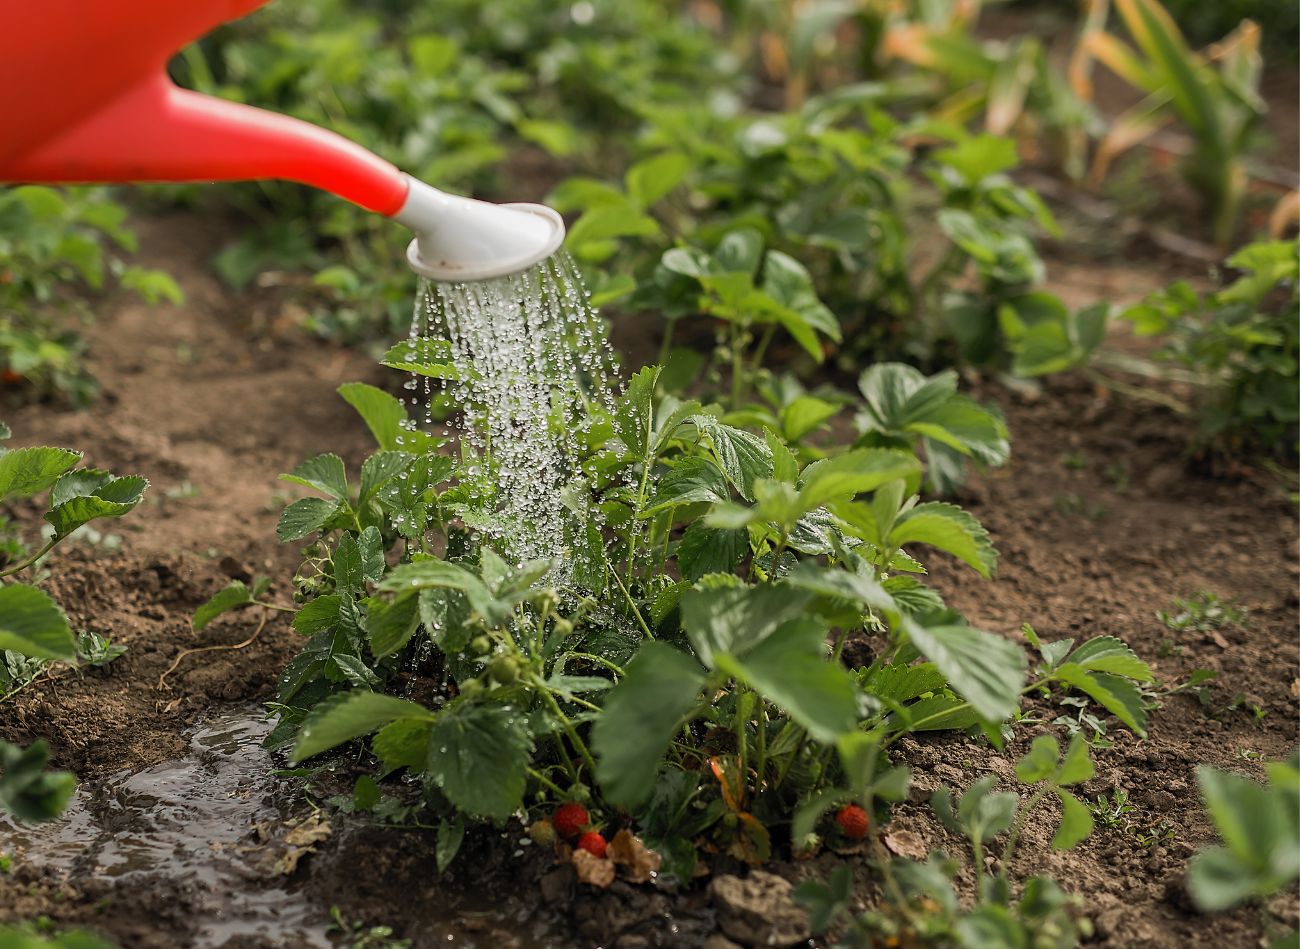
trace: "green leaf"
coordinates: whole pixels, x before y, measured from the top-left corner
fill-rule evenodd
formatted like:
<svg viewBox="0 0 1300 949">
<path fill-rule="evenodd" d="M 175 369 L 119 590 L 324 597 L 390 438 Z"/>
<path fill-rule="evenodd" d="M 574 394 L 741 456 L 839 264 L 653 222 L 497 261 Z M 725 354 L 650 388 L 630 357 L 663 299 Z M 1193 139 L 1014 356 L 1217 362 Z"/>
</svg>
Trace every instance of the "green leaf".
<svg viewBox="0 0 1300 949">
<path fill-rule="evenodd" d="M 67 471 L 79 462 L 82 456 L 80 452 L 50 447 L 29 447 L 10 450 L 0 454 L 0 501 L 21 497 L 27 497 L 48 489 Z"/>
<path fill-rule="evenodd" d="M 619 204 L 606 204 L 590 208 L 568 229 L 565 245 L 578 257 L 603 258 L 607 253 L 593 254 L 586 249 L 620 237 L 654 236 L 662 232 L 659 223 L 630 202 Z"/>
<path fill-rule="evenodd" d="M 1091 834 L 1094 824 L 1092 815 L 1088 808 L 1071 793 L 1062 789 L 1057 789 L 1056 793 L 1062 804 L 1062 820 L 1052 841 L 1053 850 L 1071 850 Z"/>
<path fill-rule="evenodd" d="M 214 619 L 225 612 L 255 602 L 250 592 L 243 582 L 237 580 L 232 582 L 195 610 L 191 627 L 196 631 L 201 631 Z"/>
<path fill-rule="evenodd" d="M 1147 737 L 1145 725 L 1147 716 L 1139 690 L 1126 679 L 1103 673 L 1090 673 L 1078 664 L 1066 662 L 1054 671 L 1054 675 L 1063 682 L 1079 689 L 1097 702 L 1140 737 Z"/>
<path fill-rule="evenodd" d="M 332 558 L 336 589 L 340 594 L 355 595 L 363 592 L 367 582 L 375 583 L 382 579 L 386 565 L 382 547 L 382 538 L 378 527 L 370 526 L 358 535 L 347 531 L 339 541 Z"/>
<path fill-rule="evenodd" d="M 320 498 L 305 498 L 294 502 L 282 512 L 277 527 L 277 537 L 282 542 L 289 542 L 299 540 L 317 532 L 343 507 L 340 503 Z"/>
<path fill-rule="evenodd" d="M 1015 771 L 1018 780 L 1026 784 L 1034 784 L 1045 779 L 1055 772 L 1060 758 L 1060 750 L 1056 739 L 1051 735 L 1044 734 L 1035 738 L 1029 750 L 1016 764 Z"/>
<path fill-rule="evenodd" d="M 341 597 L 335 593 L 318 597 L 304 605 L 294 616 L 292 624 L 296 632 L 306 636 L 313 636 L 336 625 L 339 621 Z"/>
<path fill-rule="evenodd" d="M 701 521 L 694 521 L 686 528 L 676 551 L 677 562 L 683 577 L 693 582 L 710 573 L 729 573 L 737 567 L 749 549 L 748 532 L 742 529 L 722 529 L 711 527 Z"/>
<path fill-rule="evenodd" d="M 1256 867 L 1243 861 L 1226 848 L 1213 847 L 1195 854 L 1189 864 L 1187 874 L 1187 887 L 1197 908 L 1205 912 L 1216 912 L 1224 910 L 1253 897 L 1262 889 L 1271 889 L 1271 881 L 1262 878 Z"/>
<path fill-rule="evenodd" d="M 4 741 L 0 741 L 0 813 L 9 812 L 20 821 L 39 822 L 51 820 L 59 816 L 66 807 L 75 791 L 75 777 L 67 771 L 50 772 L 45 770 L 49 755 L 47 742 L 37 741 L 25 749 Z M 6 935 L 0 930 L 0 937 Z"/>
<path fill-rule="evenodd" d="M 1240 859 L 1261 868 L 1268 868 L 1270 855 L 1280 846 L 1297 847 L 1296 840 L 1280 841 L 1279 837 L 1287 826 L 1287 816 L 1281 795 L 1272 794 L 1268 788 L 1244 777 L 1205 766 L 1197 768 L 1197 781 L 1209 813 L 1224 843 Z M 1297 818 L 1296 814 L 1291 814 L 1293 824 Z"/>
<path fill-rule="evenodd" d="M 1012 793 L 991 793 L 997 781 L 995 776 L 989 775 L 974 782 L 962 796 L 958 803 L 957 817 L 971 835 L 987 840 L 1007 831 L 1012 825 L 1019 802 L 1018 796 Z"/>
<path fill-rule="evenodd" d="M 640 161 L 630 167 L 624 177 L 628 195 L 642 208 L 648 208 L 670 192 L 686 177 L 692 166 L 691 159 L 680 152 L 667 152 Z"/>
<path fill-rule="evenodd" d="M 432 721 L 405 718 L 396 720 L 380 729 L 372 738 L 372 749 L 383 765 L 384 772 L 389 773 L 405 766 L 415 772 L 422 771 L 426 762 L 429 738 L 432 728 Z"/>
<path fill-rule="evenodd" d="M 0 650 L 12 650 L 28 657 L 46 659 L 59 659 L 70 662 L 76 659 L 76 642 L 65 615 L 56 602 L 44 592 L 34 587 L 22 584 L 0 585 Z"/>
<path fill-rule="evenodd" d="M 324 453 L 302 463 L 290 473 L 281 475 L 280 480 L 294 482 L 322 492 L 338 500 L 346 501 L 348 497 L 348 487 L 343 461 L 337 454 Z"/>
<path fill-rule="evenodd" d="M 399 719 L 430 720 L 432 715 L 420 705 L 390 696 L 366 691 L 353 691 L 326 700 L 315 707 L 300 729 L 290 760 L 296 763 L 378 729 Z"/>
<path fill-rule="evenodd" d="M 889 482 L 910 479 L 921 471 L 920 463 L 913 454 L 899 450 L 875 448 L 856 450 L 811 464 L 804 470 L 799 493 L 799 505 L 806 512 L 835 500 L 848 500 L 858 494 L 871 491 Z"/>
<path fill-rule="evenodd" d="M 653 412 L 652 397 L 660 372 L 658 366 L 647 366 L 632 376 L 617 404 L 613 420 L 616 433 L 636 461 L 645 461 L 649 456 L 653 426 Z"/>
<path fill-rule="evenodd" d="M 402 340 L 392 346 L 380 361 L 382 365 L 404 372 L 446 380 L 456 380 L 461 378 L 460 368 L 455 364 L 449 340 L 430 337 L 420 337 L 415 340 Z"/>
<path fill-rule="evenodd" d="M 508 707 L 462 701 L 447 706 L 436 718 L 428 745 L 428 769 L 447 797 L 460 810 L 473 816 L 504 820 L 521 806 L 532 743 L 524 724 L 525 716 Z"/>
<path fill-rule="evenodd" d="M 44 517 L 55 529 L 55 539 L 61 539 L 90 521 L 100 518 L 118 518 L 128 513 L 138 505 L 149 482 L 142 477 L 134 476 L 115 478 L 107 472 L 96 469 L 87 469 L 67 474 L 55 484 L 51 494 L 51 509 Z"/>
<path fill-rule="evenodd" d="M 1095 766 L 1091 758 L 1087 742 L 1080 730 L 1073 736 L 1058 770 L 1053 776 L 1053 783 L 1061 787 L 1071 786 L 1091 779 L 1095 773 Z"/>
<path fill-rule="evenodd" d="M 739 659 L 787 621 L 801 615 L 809 598 L 808 593 L 783 586 L 742 586 L 730 589 L 702 591 L 695 588 L 683 594 L 680 603 L 682 623 L 699 658 L 707 666 L 712 667 L 714 652 L 726 652 Z"/>
<path fill-rule="evenodd" d="M 407 412 L 396 398 L 380 389 L 364 383 L 348 383 L 339 387 L 338 392 L 361 416 L 370 430 L 380 449 L 388 451 L 405 451 L 416 453 L 430 451 L 439 444 L 438 440 L 423 432 L 403 430 L 402 425 L 407 419 Z"/>
<path fill-rule="evenodd" d="M 695 415 L 688 420 L 708 441 L 719 464 L 737 490 L 748 500 L 754 500 L 754 482 L 761 478 L 770 478 L 773 472 L 773 464 L 771 451 L 764 440 L 748 432 L 724 424 L 711 416 Z"/>
<path fill-rule="evenodd" d="M 928 502 L 916 506 L 901 515 L 889 533 L 888 541 L 891 547 L 901 547 L 910 543 L 924 543 L 944 551 L 968 564 L 987 579 L 995 572 L 998 556 L 985 529 L 975 518 L 961 508 L 945 502 Z"/>
<path fill-rule="evenodd" d="M 404 647 L 414 634 L 419 624 L 419 600 L 415 597 L 407 597 L 392 601 L 370 599 L 366 625 L 372 652 L 377 659 L 394 654 Z"/>
<path fill-rule="evenodd" d="M 369 457 L 362 463 L 359 502 L 362 506 L 395 477 L 412 463 L 416 456 L 405 452 L 380 451 Z"/>
<path fill-rule="evenodd" d="M 1117 638 L 1109 636 L 1101 636 L 1086 641 L 1066 657 L 1066 661 L 1074 663 L 1091 672 L 1101 672 L 1121 676 L 1143 682 L 1153 682 L 1152 670 L 1126 644 Z"/>
<path fill-rule="evenodd" d="M 641 515 L 647 517 L 671 507 L 698 502 L 717 503 L 728 501 L 731 496 L 724 473 L 712 459 L 699 456 L 685 457 L 657 481 L 654 492 Z"/>
<path fill-rule="evenodd" d="M 795 443 L 819 427 L 829 419 L 839 413 L 841 406 L 809 395 L 801 395 L 795 399 L 781 411 L 781 421 L 782 433 L 787 440 Z"/>
<path fill-rule="evenodd" d="M 714 655 L 718 668 L 747 684 L 782 709 L 815 740 L 829 744 L 857 729 L 857 689 L 847 670 L 842 665 L 828 661 L 824 625 L 814 620 L 803 618 L 786 623 L 740 659 L 721 653 Z"/>
<path fill-rule="evenodd" d="M 785 578 L 790 585 L 819 595 L 844 598 L 867 606 L 875 610 L 890 611 L 897 608 L 894 600 L 868 571 L 852 572 L 845 569 L 822 567 L 814 563 L 804 561 L 795 566 Z"/>
<path fill-rule="evenodd" d="M 653 790 L 659 765 L 682 721 L 699 700 L 706 677 L 698 664 L 686 654 L 666 644 L 651 642 L 644 645 L 626 668 L 626 674 L 609 694 L 593 729 L 592 746 L 597 758 L 597 776 L 605 797 L 610 803 L 627 808 L 634 808 L 645 802 Z"/>
<path fill-rule="evenodd" d="M 1024 684 L 1026 663 L 1022 650 L 1013 643 L 998 636 L 964 626 L 923 627 L 911 621 L 905 621 L 905 628 L 913 644 L 927 658 L 932 661 L 947 678 L 952 688 L 968 701 L 984 719 L 994 722 L 1006 720 L 1019 708 L 1019 693 Z"/>
<path fill-rule="evenodd" d="M 464 839 L 466 828 L 465 821 L 457 815 L 450 819 L 444 819 L 439 822 L 435 852 L 435 861 L 437 869 L 440 874 L 446 871 L 459 852 Z"/>
</svg>

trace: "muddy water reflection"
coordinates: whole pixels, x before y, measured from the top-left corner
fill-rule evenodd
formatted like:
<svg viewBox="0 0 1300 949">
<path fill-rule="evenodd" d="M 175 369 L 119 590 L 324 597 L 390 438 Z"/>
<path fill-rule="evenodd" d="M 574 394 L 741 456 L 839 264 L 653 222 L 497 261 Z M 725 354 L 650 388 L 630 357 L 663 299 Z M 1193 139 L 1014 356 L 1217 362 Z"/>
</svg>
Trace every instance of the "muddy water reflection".
<svg viewBox="0 0 1300 949">
<path fill-rule="evenodd" d="M 254 831 L 257 824 L 278 825 L 286 815 L 276 805 L 275 761 L 260 745 L 270 726 L 257 707 L 238 709 L 210 718 L 192 734 L 187 755 L 136 773 L 120 773 L 92 790 L 80 789 L 63 818 L 51 824 L 18 828 L 0 818 L 0 847 L 26 863 L 63 872 L 82 889 L 92 880 L 110 892 L 120 886 L 155 888 L 163 893 L 175 892 L 194 931 L 191 946 L 216 948 L 232 940 L 289 949 L 330 946 L 323 913 L 303 896 L 256 868 L 267 856 Z"/>
</svg>

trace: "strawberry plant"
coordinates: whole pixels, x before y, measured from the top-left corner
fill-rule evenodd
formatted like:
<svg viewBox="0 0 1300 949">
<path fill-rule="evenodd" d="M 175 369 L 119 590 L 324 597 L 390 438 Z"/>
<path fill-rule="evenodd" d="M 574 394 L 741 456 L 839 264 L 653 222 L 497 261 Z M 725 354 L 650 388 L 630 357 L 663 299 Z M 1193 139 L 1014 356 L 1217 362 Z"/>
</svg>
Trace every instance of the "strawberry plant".
<svg viewBox="0 0 1300 949">
<path fill-rule="evenodd" d="M 48 492 L 46 513 L 47 538 L 36 552 L 0 567 L 0 702 L 35 679 L 50 661 L 97 666 L 111 661 L 122 651 L 94 633 L 76 637 L 58 603 L 36 585 L 18 582 L 13 578 L 37 567 L 55 546 L 95 519 L 121 517 L 138 505 L 149 482 L 138 476 L 117 478 L 100 469 L 75 467 L 83 456 L 77 451 L 52 447 L 0 448 L 0 504 Z M 0 741 L 0 807 L 24 821 L 54 818 L 68 801 L 74 787 L 71 774 L 42 772 L 49 750 L 39 742 L 24 750 Z M 9 428 L 0 423 L 0 442 L 10 436 Z"/>
<path fill-rule="evenodd" d="M 1293 753 L 1287 760 L 1267 764 L 1268 782 L 1262 785 L 1244 777 L 1204 766 L 1197 769 L 1197 780 L 1208 812 L 1224 844 L 1204 850 L 1194 857 L 1188 869 L 1188 888 L 1198 907 L 1205 911 L 1223 910 L 1251 898 L 1263 898 L 1292 887 L 1300 876 L 1300 828 L 1296 822 L 1300 809 L 1300 752 Z"/>
<path fill-rule="evenodd" d="M 1300 242 L 1284 241 L 1251 244 L 1227 259 L 1235 278 L 1205 296 L 1179 282 L 1119 314 L 1141 335 L 1165 337 L 1166 342 L 1156 355 L 1158 361 L 1188 371 L 1201 383 L 1204 394 L 1198 404 L 1202 444 L 1225 450 L 1254 448 L 1284 459 L 1296 457 L 1300 435 L 1300 301 Z"/>
<path fill-rule="evenodd" d="M 997 744 L 1022 695 L 1044 689 L 1076 689 L 1141 733 L 1145 717 L 1137 687 L 1150 673 L 1122 643 L 1110 638 L 1042 645 L 1043 663 L 1029 682 L 1021 648 L 968 626 L 924 583 L 925 569 L 912 552 L 922 544 L 960 560 L 984 577 L 994 573 L 997 555 L 979 522 L 956 506 L 917 497 L 926 470 L 908 437 L 805 461 L 771 428 L 756 432 L 728 423 L 720 408 L 656 393 L 660 368 L 635 373 L 612 410 L 593 399 L 579 428 L 588 483 L 569 499 L 602 512 L 604 530 L 571 539 L 575 569 L 556 575 L 547 561 L 517 563 L 502 556 L 496 541 L 468 526 L 483 522 L 481 494 L 465 490 L 486 458 L 443 454 L 440 441 L 414 428 L 398 400 L 366 385 L 342 388 L 379 442 L 354 481 L 333 454 L 313 458 L 285 477 L 321 495 L 292 502 L 279 520 L 280 539 L 305 543 L 293 625 L 308 641 L 280 678 L 272 745 L 290 745 L 297 763 L 367 735 L 377 778 L 403 770 L 418 778 L 419 800 L 439 824 L 439 864 L 453 860 L 469 824 L 542 810 L 529 833 L 571 856 L 584 880 L 605 884 L 637 862 L 626 848 L 652 847 L 667 874 L 687 880 L 702 845 L 760 864 L 776 850 L 805 848 L 819 827 L 866 833 L 877 807 L 906 793 L 907 772 L 887 752 L 904 733 L 971 728 Z M 271 606 L 248 589 L 233 589 L 202 609 L 205 622 L 223 608 Z M 852 668 L 841 659 L 848 639 L 869 642 L 875 660 Z M 936 413 L 955 396 L 946 377 L 928 385 Z M 939 413 L 918 434 L 970 429 Z"/>
<path fill-rule="evenodd" d="M 1092 814 L 1067 788 L 1092 778 L 1094 770 L 1086 742 L 1076 736 L 1063 755 L 1054 737 L 1041 734 L 1015 766 L 1016 780 L 1033 790 L 1025 801 L 1015 792 L 995 791 L 997 780 L 992 775 L 975 781 L 954 803 L 951 790 L 944 785 L 934 792 L 930 802 L 942 824 L 969 842 L 975 882 L 975 904 L 967 909 L 959 901 L 952 882 L 957 866 L 945 853 L 934 852 L 925 860 L 888 856 L 881 847 L 873 852 L 872 864 L 884 876 L 891 898 L 883 907 L 855 917 L 850 910 L 852 871 L 844 866 L 825 884 L 811 880 L 800 887 L 796 895 L 810 910 L 814 931 L 840 930 L 840 949 L 878 945 L 880 939 L 908 943 L 924 940 L 926 945 L 1063 947 L 1077 945 L 1080 933 L 1070 913 L 1070 899 L 1051 878 L 1034 877 L 1024 882 L 1018 899 L 1014 897 L 1010 873 L 1020 835 L 1033 811 L 1049 796 L 1059 799 L 1063 812 L 1051 845 L 1056 850 L 1071 850 L 1091 834 Z M 988 857 L 993 873 L 986 868 L 986 848 L 1002 837 L 997 858 Z"/>
<path fill-rule="evenodd" d="M 122 288 L 135 292 L 148 302 L 181 300 L 180 288 L 166 273 L 127 264 L 117 253 L 135 251 L 136 237 L 126 225 L 126 209 L 109 198 L 103 189 L 71 189 L 63 192 L 49 187 L 26 186 L 0 189 L 0 366 L 5 386 L 28 384 L 41 394 L 61 393 L 80 406 L 89 402 L 96 389 L 82 362 L 85 345 L 73 321 L 62 315 L 65 310 L 85 316 L 84 292 L 101 290 L 111 275 Z"/>
</svg>

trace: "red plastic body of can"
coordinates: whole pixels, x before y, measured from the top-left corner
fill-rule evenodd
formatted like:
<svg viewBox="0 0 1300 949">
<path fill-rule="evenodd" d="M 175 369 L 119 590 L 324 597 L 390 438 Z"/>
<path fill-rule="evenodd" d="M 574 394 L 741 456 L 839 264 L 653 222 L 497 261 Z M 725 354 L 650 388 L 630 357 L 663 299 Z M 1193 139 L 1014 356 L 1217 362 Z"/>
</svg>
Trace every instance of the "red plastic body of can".
<svg viewBox="0 0 1300 949">
<path fill-rule="evenodd" d="M 166 63 L 176 51 L 218 25 L 265 4 L 261 0 L 0 0 L 0 112 L 6 119 L 0 134 L 0 181 L 62 183 L 228 180 L 282 178 L 322 188 L 380 214 L 392 215 L 401 208 L 407 193 L 406 179 L 393 165 L 338 135 L 296 119 L 179 89 L 165 76 Z"/>
</svg>

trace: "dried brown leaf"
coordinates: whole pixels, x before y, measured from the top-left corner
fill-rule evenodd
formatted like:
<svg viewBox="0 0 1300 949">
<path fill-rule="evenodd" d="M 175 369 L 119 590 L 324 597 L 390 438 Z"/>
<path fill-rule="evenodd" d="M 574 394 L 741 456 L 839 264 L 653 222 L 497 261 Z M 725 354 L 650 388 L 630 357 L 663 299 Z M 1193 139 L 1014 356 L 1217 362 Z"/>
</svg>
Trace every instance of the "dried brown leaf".
<svg viewBox="0 0 1300 949">
<path fill-rule="evenodd" d="M 626 829 L 622 829 L 615 834 L 608 847 L 608 857 L 615 864 L 624 867 L 624 876 L 632 883 L 643 883 L 650 882 L 660 869 L 662 860 L 660 854 L 647 848 L 641 840 Z"/>
<path fill-rule="evenodd" d="M 883 840 L 886 848 L 896 855 L 910 858 L 919 861 L 927 858 L 928 850 L 924 842 L 918 835 L 906 830 L 898 830 L 885 834 Z"/>
<path fill-rule="evenodd" d="M 613 883 L 616 873 L 614 864 L 610 859 L 597 857 L 585 850 L 574 850 L 571 860 L 580 881 L 601 888 L 606 888 Z"/>
</svg>

